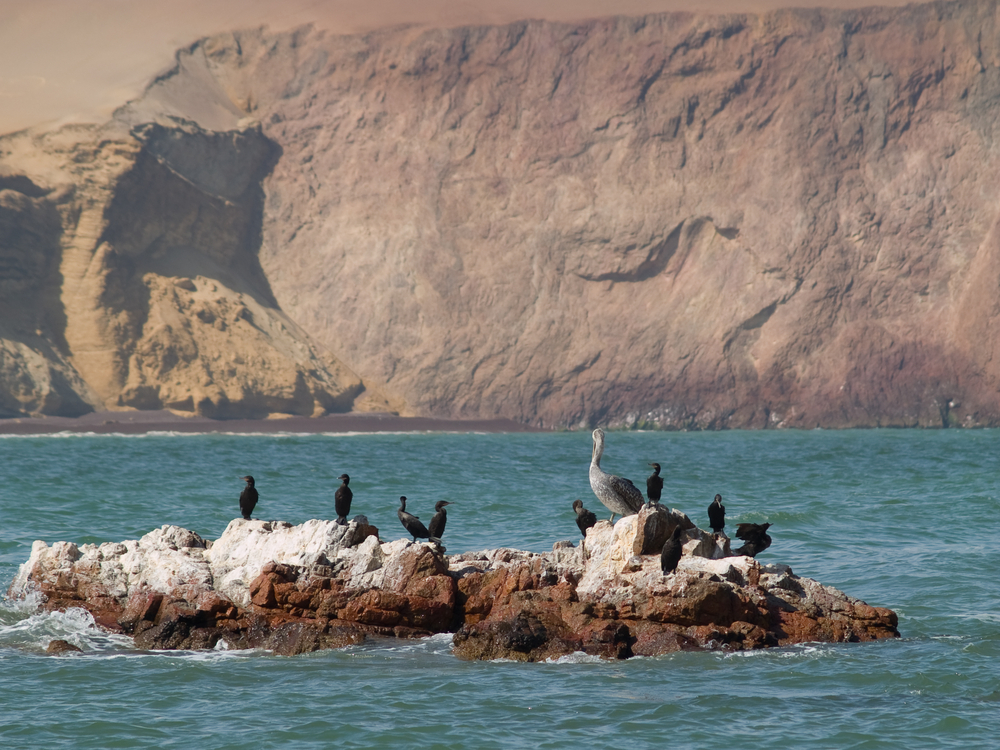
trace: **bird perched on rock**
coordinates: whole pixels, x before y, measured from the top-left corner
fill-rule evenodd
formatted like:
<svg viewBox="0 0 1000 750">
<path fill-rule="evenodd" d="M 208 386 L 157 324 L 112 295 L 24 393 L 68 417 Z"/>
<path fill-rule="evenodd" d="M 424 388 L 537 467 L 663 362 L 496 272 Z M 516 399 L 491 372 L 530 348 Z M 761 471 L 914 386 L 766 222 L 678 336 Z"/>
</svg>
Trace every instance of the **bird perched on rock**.
<svg viewBox="0 0 1000 750">
<path fill-rule="evenodd" d="M 660 464 L 654 462 L 648 465 L 653 466 L 653 473 L 648 477 L 646 482 L 647 488 L 647 497 L 648 501 L 647 505 L 654 504 L 658 505 L 660 500 L 663 486 L 663 479 L 659 476 L 661 468 Z"/>
<path fill-rule="evenodd" d="M 573 502 L 572 506 L 577 516 L 576 523 L 585 539 L 587 530 L 595 525 L 597 521 L 596 516 L 593 512 L 583 507 L 582 500 L 578 499 Z"/>
<path fill-rule="evenodd" d="M 258 492 L 255 487 L 255 481 L 253 477 L 249 475 L 241 478 L 247 483 L 240 495 L 239 502 L 240 510 L 243 518 L 247 520 L 251 520 L 251 514 L 257 504 L 259 496 Z"/>
<path fill-rule="evenodd" d="M 744 545 L 735 551 L 735 555 L 745 555 L 750 557 L 754 557 L 761 552 L 768 548 L 771 544 L 771 538 L 766 532 L 772 524 L 768 523 L 762 524 L 742 523 L 737 526 L 736 536 L 746 542 Z"/>
<path fill-rule="evenodd" d="M 671 573 L 675 571 L 682 556 L 682 544 L 680 537 L 683 530 L 679 524 L 675 526 L 671 535 L 664 544 L 661 554 L 661 569 L 664 575 Z"/>
<path fill-rule="evenodd" d="M 430 539 L 430 533 L 418 517 L 406 511 L 406 497 L 401 495 L 400 500 L 401 505 L 397 512 L 397 516 L 405 529 L 413 537 L 413 541 L 416 542 L 417 538 Z"/>
<path fill-rule="evenodd" d="M 438 501 L 435 505 L 435 513 L 430 522 L 428 528 L 429 537 L 440 539 L 444 532 L 447 521 L 447 513 L 444 507 L 451 503 L 447 501 Z"/>
<path fill-rule="evenodd" d="M 612 512 L 610 520 L 613 524 L 615 515 L 627 516 L 638 513 L 644 504 L 642 493 L 630 480 L 604 472 L 600 466 L 600 461 L 604 451 L 605 432 L 600 427 L 593 431 L 593 447 L 592 460 L 589 471 L 590 483 L 593 491 L 601 503 Z"/>
<path fill-rule="evenodd" d="M 350 512 L 353 496 L 353 492 L 349 487 L 350 476 L 345 473 L 338 477 L 342 482 L 335 493 L 335 509 L 338 517 L 336 523 L 343 526 L 347 524 L 347 517 Z"/>
<path fill-rule="evenodd" d="M 722 503 L 722 498 L 720 494 L 716 494 L 714 499 L 708 508 L 708 513 L 710 526 L 715 533 L 722 532 L 725 525 L 725 507 Z"/>
</svg>

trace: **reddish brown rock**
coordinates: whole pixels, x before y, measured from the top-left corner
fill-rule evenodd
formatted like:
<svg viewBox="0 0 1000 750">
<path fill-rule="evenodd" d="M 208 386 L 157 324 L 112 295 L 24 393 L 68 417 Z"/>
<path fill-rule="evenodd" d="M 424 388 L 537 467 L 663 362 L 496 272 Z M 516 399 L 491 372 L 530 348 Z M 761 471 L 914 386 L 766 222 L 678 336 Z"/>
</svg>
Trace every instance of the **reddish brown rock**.
<svg viewBox="0 0 1000 750">
<path fill-rule="evenodd" d="M 251 600 L 254 605 L 265 608 L 274 607 L 276 604 L 275 587 L 271 577 L 263 572 L 250 586 Z"/>
<path fill-rule="evenodd" d="M 46 653 L 55 655 L 67 653 L 78 653 L 84 651 L 81 648 L 63 639 L 52 639 L 46 647 Z"/>
<path fill-rule="evenodd" d="M 163 594 L 158 592 L 145 590 L 138 590 L 130 596 L 122 614 L 117 620 L 118 624 L 126 634 L 131 634 L 151 626 L 155 620 L 163 599 Z"/>
</svg>

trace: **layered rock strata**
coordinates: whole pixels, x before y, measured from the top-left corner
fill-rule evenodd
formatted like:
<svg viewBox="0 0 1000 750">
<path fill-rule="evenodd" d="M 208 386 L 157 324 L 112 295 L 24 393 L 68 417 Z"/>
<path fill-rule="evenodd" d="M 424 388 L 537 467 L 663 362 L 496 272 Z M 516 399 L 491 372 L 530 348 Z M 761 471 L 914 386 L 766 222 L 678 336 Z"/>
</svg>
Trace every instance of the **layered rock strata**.
<svg viewBox="0 0 1000 750">
<path fill-rule="evenodd" d="M 865 641 L 898 636 L 896 613 L 869 605 L 815 581 L 795 576 L 787 566 L 762 564 L 750 558 L 730 556 L 728 539 L 699 530 L 682 513 L 653 508 L 611 524 L 603 520 L 590 530 L 581 548 L 563 541 L 544 554 L 505 549 L 447 556 L 432 544 L 399 540 L 383 544 L 363 516 L 342 527 L 330 521 L 310 521 L 297 527 L 283 522 L 234 520 L 214 544 L 187 530 L 166 525 L 137 540 L 99 545 L 36 542 L 7 593 L 17 598 L 39 590 L 47 608 L 85 607 L 103 627 L 132 635 L 138 647 L 152 649 L 261 647 L 286 655 L 361 643 L 370 635 L 409 638 L 454 631 L 454 652 L 462 658 L 536 661 L 580 651 L 608 658 L 661 654 L 684 649 L 752 649 L 813 641 Z M 684 526 L 685 552 L 677 571 L 666 577 L 660 572 L 658 551 L 677 523 Z"/>
<path fill-rule="evenodd" d="M 78 127 L 51 133 L 20 133 L 0 140 L 0 361 L 0 417 L 37 414 L 75 416 L 97 409 L 165 409 L 217 418 L 262 418 L 274 413 L 311 416 L 351 410 L 365 390 L 360 378 L 290 319 L 277 305 L 258 260 L 263 204 L 262 178 L 272 169 L 280 149 L 255 126 L 245 123 L 221 133 L 206 131 L 191 123 L 162 126 L 148 122 L 129 129 L 115 122 L 104 128 Z"/>
</svg>

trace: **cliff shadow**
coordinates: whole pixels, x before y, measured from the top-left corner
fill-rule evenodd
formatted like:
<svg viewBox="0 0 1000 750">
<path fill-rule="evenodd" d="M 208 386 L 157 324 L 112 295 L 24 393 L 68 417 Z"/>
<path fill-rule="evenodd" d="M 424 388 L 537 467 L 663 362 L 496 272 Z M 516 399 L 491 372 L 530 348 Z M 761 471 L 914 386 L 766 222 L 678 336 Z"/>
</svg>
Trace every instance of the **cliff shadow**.
<svg viewBox="0 0 1000 750">
<path fill-rule="evenodd" d="M 69 363 L 66 336 L 67 319 L 61 298 L 63 280 L 61 272 L 63 224 L 57 205 L 50 197 L 51 190 L 40 187 L 25 175 L 8 175 L 0 178 L 0 384 L 0 416 L 22 416 L 28 414 L 76 417 L 93 410 L 86 385 Z"/>
</svg>

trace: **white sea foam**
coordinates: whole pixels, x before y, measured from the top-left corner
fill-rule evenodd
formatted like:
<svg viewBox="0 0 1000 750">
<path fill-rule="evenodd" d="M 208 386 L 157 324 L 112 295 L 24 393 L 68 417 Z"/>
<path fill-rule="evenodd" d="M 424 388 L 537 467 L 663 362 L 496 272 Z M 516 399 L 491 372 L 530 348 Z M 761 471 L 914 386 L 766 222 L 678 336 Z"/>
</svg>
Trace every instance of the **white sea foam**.
<svg viewBox="0 0 1000 750">
<path fill-rule="evenodd" d="M 71 608 L 61 612 L 35 612 L 26 617 L 20 617 L 13 622 L 0 624 L 0 647 L 31 651 L 43 651 L 53 639 L 64 640 L 88 652 L 97 651 L 116 651 L 133 648 L 132 640 L 125 636 L 108 633 L 98 628 L 92 615 L 82 608 Z M 9 610 L 6 600 L 3 609 L 16 613 L 18 604 Z"/>
<path fill-rule="evenodd" d="M 839 644 L 820 643 L 816 642 L 771 649 L 762 649 L 728 652 L 718 652 L 726 659 L 804 659 L 823 658 L 835 652 Z"/>
<path fill-rule="evenodd" d="M 371 650 L 384 650 L 394 653 L 452 654 L 453 633 L 441 633 L 423 638 L 408 640 L 390 640 L 384 641 L 380 639 L 372 641 L 368 647 L 362 647 Z"/>
<path fill-rule="evenodd" d="M 603 661 L 599 656 L 587 654 L 583 652 L 573 652 L 573 653 L 555 658 L 546 659 L 543 663 L 552 664 L 572 664 L 595 663 L 602 663 Z"/>
<path fill-rule="evenodd" d="M 16 619 L 29 615 L 38 611 L 44 599 L 40 591 L 29 587 L 24 597 L 11 599 L 6 598 L 0 601 L 0 626 Z M 5 585 L 9 585 L 9 582 L 5 581 Z"/>
<path fill-rule="evenodd" d="M 453 435 L 490 435 L 494 433 L 462 430 L 395 430 L 308 432 L 284 431 L 261 431 L 245 432 L 210 430 L 200 431 L 151 430 L 138 433 L 78 431 L 65 431 L 35 434 L 0 434 L 0 439 L 18 440 L 23 439 L 78 438 L 103 438 L 108 437 L 138 439 L 153 437 L 176 437 L 211 436 L 285 438 L 292 437 L 311 437 L 315 436 L 332 437 L 398 436 L 444 434 Z"/>
</svg>

